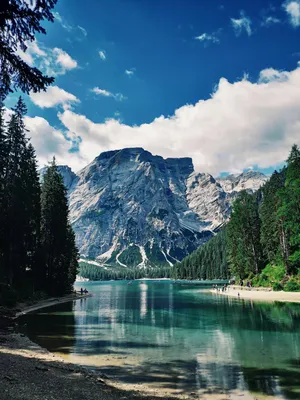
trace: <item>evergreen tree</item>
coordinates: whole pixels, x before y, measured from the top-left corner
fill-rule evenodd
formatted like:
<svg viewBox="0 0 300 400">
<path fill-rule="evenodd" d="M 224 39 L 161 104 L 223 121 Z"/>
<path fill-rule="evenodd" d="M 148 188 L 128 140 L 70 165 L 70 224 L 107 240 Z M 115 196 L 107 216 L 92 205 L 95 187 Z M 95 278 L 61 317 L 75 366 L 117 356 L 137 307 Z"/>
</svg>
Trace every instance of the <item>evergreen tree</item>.
<svg viewBox="0 0 300 400">
<path fill-rule="evenodd" d="M 26 215 L 25 211 L 24 186 L 24 169 L 27 145 L 26 132 L 23 118 L 26 112 L 26 106 L 20 97 L 8 124 L 7 136 L 8 152 L 8 161 L 6 169 L 5 178 L 6 183 L 4 199 L 5 222 L 5 235 L 3 243 L 4 247 L 4 262 L 7 267 L 7 277 L 10 284 L 16 284 L 22 281 L 26 267 L 26 249 L 24 240 L 26 228 Z"/>
<path fill-rule="evenodd" d="M 229 259 L 231 272 L 243 278 L 247 276 L 251 273 L 258 274 L 263 266 L 263 255 L 260 240 L 260 220 L 258 210 L 258 201 L 257 196 L 249 194 L 246 191 L 242 191 L 234 203 L 231 218 L 228 224 L 228 257 Z"/>
<path fill-rule="evenodd" d="M 5 206 L 5 196 L 6 182 L 5 178 L 8 159 L 8 149 L 7 136 L 5 128 L 4 119 L 4 111 L 3 106 L 0 102 L 0 211 L 1 209 L 0 216 L 0 282 L 4 280 L 5 276 L 5 260 L 4 255 L 5 249 L 4 247 L 6 211 Z"/>
<path fill-rule="evenodd" d="M 297 145 L 293 145 L 287 163 L 285 187 L 280 192 L 280 196 L 282 201 L 282 205 L 278 212 L 278 219 L 282 221 L 284 229 L 286 233 L 285 246 L 286 250 L 286 272 L 288 276 L 298 271 L 300 267 L 300 151 Z"/>
<path fill-rule="evenodd" d="M 278 262 L 282 262 L 286 263 L 286 258 L 285 254 L 287 249 L 283 246 L 287 242 L 286 233 L 282 222 L 282 218 L 278 218 L 278 213 L 282 203 L 282 199 L 279 193 L 284 188 L 285 180 L 285 168 L 280 172 L 275 171 L 268 182 L 267 181 L 262 190 L 263 198 L 260 207 L 261 229 L 261 241 L 265 256 L 267 257 L 268 262 L 275 264 Z"/>
<path fill-rule="evenodd" d="M 225 279 L 229 277 L 226 248 L 226 229 L 224 228 L 219 231 L 217 235 L 204 244 L 188 256 L 184 258 L 181 262 L 174 265 L 171 272 L 171 276 L 175 279 L 210 279 L 208 280 L 217 279 Z"/>
<path fill-rule="evenodd" d="M 44 269 L 43 274 L 43 285 L 48 293 L 53 294 L 63 294 L 69 291 L 76 275 L 77 267 L 77 250 L 75 244 L 74 236 L 68 220 L 68 208 L 66 192 L 61 175 L 59 175 L 54 158 L 52 164 L 48 167 L 43 179 L 41 198 L 41 249 Z"/>
<path fill-rule="evenodd" d="M 34 283 L 38 283 L 40 263 L 39 257 L 40 235 L 40 222 L 41 214 L 40 199 L 41 193 L 35 153 L 33 146 L 29 144 L 26 149 L 24 156 L 24 164 L 22 173 L 23 187 L 24 210 L 25 216 L 25 231 L 24 244 L 27 251 L 27 255 L 26 266 L 31 272 Z"/>
<path fill-rule="evenodd" d="M 34 67 L 29 66 L 17 53 L 18 48 L 26 52 L 28 42 L 34 42 L 36 33 L 46 33 L 45 29 L 40 25 L 43 20 L 53 21 L 54 17 L 51 11 L 58 0 L 37 0 L 33 1 L 25 0 L 1 0 L 0 5 L 0 100 L 4 100 L 9 91 L 12 91 L 12 87 L 20 89 L 25 92 L 45 90 L 47 86 L 53 83 L 54 79 L 50 77 L 43 75 L 41 71 Z"/>
</svg>

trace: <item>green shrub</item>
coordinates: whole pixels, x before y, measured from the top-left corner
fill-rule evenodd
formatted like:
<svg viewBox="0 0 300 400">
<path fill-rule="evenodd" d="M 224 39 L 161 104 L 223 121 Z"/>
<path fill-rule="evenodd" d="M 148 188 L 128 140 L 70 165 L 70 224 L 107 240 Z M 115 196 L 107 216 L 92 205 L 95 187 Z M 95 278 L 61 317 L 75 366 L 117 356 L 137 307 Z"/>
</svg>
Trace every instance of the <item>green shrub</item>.
<svg viewBox="0 0 300 400">
<path fill-rule="evenodd" d="M 272 286 L 272 289 L 275 291 L 282 291 L 283 289 L 283 287 L 281 283 L 279 282 L 274 282 Z"/>
<path fill-rule="evenodd" d="M 273 287 L 273 290 L 278 290 L 282 290 L 282 282 L 285 276 L 285 267 L 282 265 L 274 265 L 268 264 L 261 272 L 261 273 L 253 278 L 252 282 L 253 286 L 269 287 Z M 281 289 L 280 289 L 280 285 L 281 285 Z M 278 287 L 278 289 L 274 288 Z"/>
<path fill-rule="evenodd" d="M 284 291 L 289 292 L 295 292 L 300 291 L 300 281 L 298 281 L 295 277 L 291 277 L 286 283 L 284 286 Z"/>
</svg>

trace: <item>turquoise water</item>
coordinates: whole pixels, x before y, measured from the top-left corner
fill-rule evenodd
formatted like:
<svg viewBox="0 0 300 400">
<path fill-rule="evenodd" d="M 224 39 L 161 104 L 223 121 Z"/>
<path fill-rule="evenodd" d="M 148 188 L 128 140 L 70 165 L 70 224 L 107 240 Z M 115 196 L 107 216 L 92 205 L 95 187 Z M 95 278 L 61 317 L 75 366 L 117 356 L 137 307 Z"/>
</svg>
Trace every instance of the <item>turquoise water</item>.
<svg viewBox="0 0 300 400">
<path fill-rule="evenodd" d="M 133 384 L 142 383 L 177 393 L 220 393 L 228 391 L 247 392 L 272 396 L 277 399 L 300 399 L 300 305 L 291 303 L 261 303 L 211 294 L 197 285 L 174 282 L 136 281 L 131 284 L 113 282 L 86 282 L 77 284 L 77 289 L 83 286 L 93 293 L 93 297 L 42 309 L 22 317 L 27 324 L 27 334 L 34 340 L 51 351 L 58 353 L 71 361 L 97 369 L 122 382 Z"/>
</svg>

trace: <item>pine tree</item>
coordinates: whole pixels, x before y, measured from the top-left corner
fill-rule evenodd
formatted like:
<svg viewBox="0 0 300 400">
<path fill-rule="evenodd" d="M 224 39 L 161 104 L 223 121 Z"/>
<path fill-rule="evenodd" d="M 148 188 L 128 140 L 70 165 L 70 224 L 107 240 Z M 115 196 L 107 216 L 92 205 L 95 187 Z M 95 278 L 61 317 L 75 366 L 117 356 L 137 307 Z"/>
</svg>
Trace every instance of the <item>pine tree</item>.
<svg viewBox="0 0 300 400">
<path fill-rule="evenodd" d="M 48 167 L 43 179 L 41 198 L 41 249 L 44 268 L 43 275 L 44 280 L 43 284 L 47 292 L 51 294 L 64 294 L 70 290 L 75 278 L 77 269 L 77 250 L 75 244 L 74 235 L 68 220 L 68 208 L 66 192 L 61 175 L 58 173 L 54 158 L 52 164 Z"/>
<path fill-rule="evenodd" d="M 4 245 L 5 239 L 5 223 L 6 217 L 5 198 L 6 182 L 5 178 L 7 165 L 8 161 L 8 147 L 7 138 L 4 121 L 4 113 L 3 104 L 0 103 L 0 211 L 1 209 L 0 216 L 0 282 L 5 280 L 6 273 L 5 272 L 5 259 L 4 255 L 5 249 Z"/>
<path fill-rule="evenodd" d="M 8 280 L 11 285 L 22 281 L 26 267 L 26 250 L 24 241 L 26 220 L 23 186 L 25 157 L 27 146 L 27 140 L 25 136 L 25 127 L 23 119 L 26 112 L 26 107 L 22 99 L 19 98 L 8 125 L 7 136 L 7 141 L 9 154 L 5 177 L 6 184 L 4 201 L 5 219 L 5 236 L 4 240 L 5 254 L 4 261 L 7 267 L 8 276 Z"/>
<path fill-rule="evenodd" d="M 280 196 L 282 201 L 282 205 L 278 212 L 278 218 L 282 221 L 286 235 L 286 243 L 285 245 L 288 250 L 286 256 L 287 260 L 286 265 L 286 272 L 288 276 L 298 271 L 300 267 L 300 151 L 297 145 L 293 145 L 287 163 L 285 187 L 280 192 Z"/>
<path fill-rule="evenodd" d="M 43 75 L 41 71 L 34 67 L 30 66 L 17 55 L 17 50 L 20 49 L 26 51 L 28 42 L 34 42 L 36 33 L 46 33 L 45 29 L 40 25 L 43 20 L 54 21 L 51 11 L 58 0 L 37 0 L 32 4 L 27 0 L 1 0 L 0 5 L 0 100 L 3 100 L 10 90 L 18 88 L 27 93 L 31 90 L 35 92 L 43 90 L 55 80 L 53 78 Z"/>
<path fill-rule="evenodd" d="M 226 247 L 226 229 L 222 228 L 215 237 L 212 238 L 198 249 L 185 258 L 179 263 L 175 264 L 170 272 L 172 277 L 176 279 L 224 279 L 229 277 Z"/>
<path fill-rule="evenodd" d="M 245 191 L 242 191 L 234 203 L 231 219 L 228 225 L 228 256 L 232 273 L 236 274 L 242 278 L 246 277 L 251 273 L 258 274 L 263 266 L 263 257 L 260 239 L 260 221 L 258 211 L 258 201 L 256 196 L 250 194 Z"/>
<path fill-rule="evenodd" d="M 278 218 L 278 212 L 282 204 L 282 200 L 279 194 L 284 187 L 285 181 L 285 168 L 279 173 L 276 171 L 273 173 L 269 181 L 265 183 L 264 187 L 262 189 L 262 201 L 260 206 L 261 230 L 261 243 L 268 261 L 275 264 L 279 261 L 286 262 L 286 258 L 285 254 L 287 249 L 285 249 L 284 244 L 286 241 L 286 233 L 283 226 L 282 219 Z"/>
<path fill-rule="evenodd" d="M 25 215 L 25 231 L 24 244 L 27 251 L 27 256 L 26 265 L 27 269 L 31 271 L 33 281 L 38 287 L 39 277 L 39 271 L 40 265 L 39 261 L 40 249 L 39 250 L 40 242 L 40 221 L 41 215 L 40 198 L 41 194 L 39 178 L 35 153 L 33 146 L 29 144 L 26 149 L 24 156 L 24 162 L 22 174 L 23 186 L 24 211 Z"/>
</svg>

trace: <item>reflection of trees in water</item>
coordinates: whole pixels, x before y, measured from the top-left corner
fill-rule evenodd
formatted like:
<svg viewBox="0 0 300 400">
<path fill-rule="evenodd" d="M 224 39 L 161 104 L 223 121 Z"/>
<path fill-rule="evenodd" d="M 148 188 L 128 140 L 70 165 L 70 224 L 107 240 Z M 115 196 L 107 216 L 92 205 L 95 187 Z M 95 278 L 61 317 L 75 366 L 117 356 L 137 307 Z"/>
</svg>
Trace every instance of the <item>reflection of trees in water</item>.
<svg viewBox="0 0 300 400">
<path fill-rule="evenodd" d="M 36 334 L 47 338 L 38 338 L 41 345 L 45 339 L 47 349 L 59 351 L 72 352 L 83 355 L 107 354 L 133 357 L 138 355 L 145 358 L 141 365 L 107 365 L 108 372 L 127 382 L 151 382 L 150 378 L 165 385 L 174 385 L 185 390 L 216 391 L 248 388 L 255 392 L 277 395 L 284 393 L 283 398 L 293 399 L 295 374 L 300 371 L 296 363 L 300 358 L 300 305 L 281 303 L 258 303 L 219 296 L 204 296 L 171 284 L 154 284 L 147 282 L 140 283 L 134 282 L 132 286 L 120 283 L 101 284 L 100 295 L 73 303 L 68 303 L 55 307 L 55 311 L 64 311 L 56 314 L 39 315 L 32 330 Z M 293 353 L 294 364 L 288 364 L 286 358 L 290 357 Z M 73 306 L 75 314 L 71 313 Z"/>
<path fill-rule="evenodd" d="M 69 354 L 72 350 L 75 343 L 74 332 L 75 334 L 75 321 L 73 311 L 73 302 L 69 302 L 54 306 L 41 309 L 35 313 L 30 313 L 20 318 L 20 326 L 26 322 L 26 332 L 32 340 L 38 342 L 41 346 L 46 348 L 50 351 L 54 351 Z"/>
</svg>

